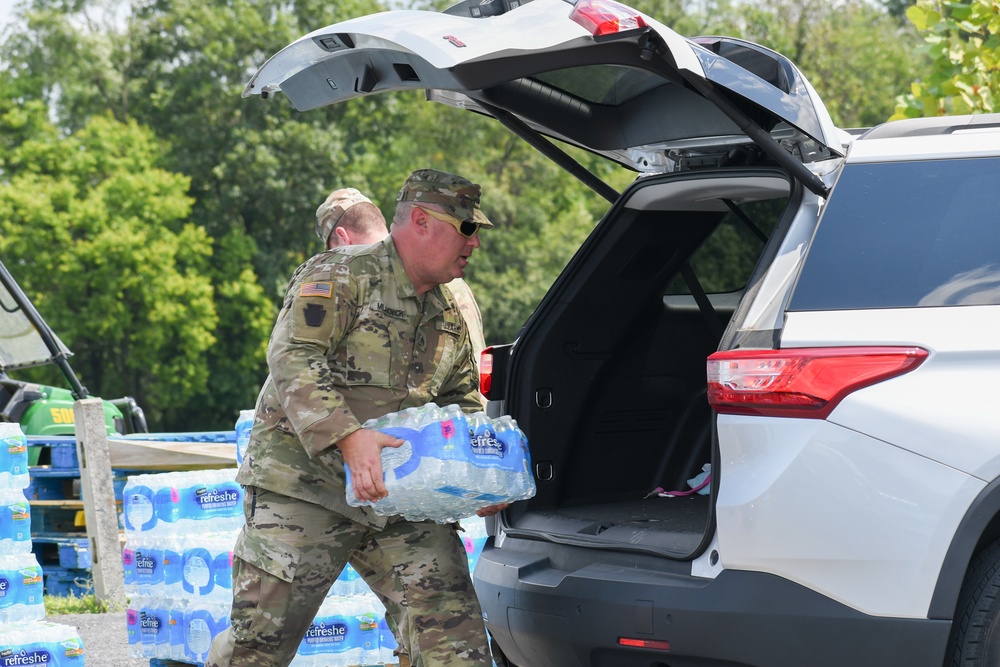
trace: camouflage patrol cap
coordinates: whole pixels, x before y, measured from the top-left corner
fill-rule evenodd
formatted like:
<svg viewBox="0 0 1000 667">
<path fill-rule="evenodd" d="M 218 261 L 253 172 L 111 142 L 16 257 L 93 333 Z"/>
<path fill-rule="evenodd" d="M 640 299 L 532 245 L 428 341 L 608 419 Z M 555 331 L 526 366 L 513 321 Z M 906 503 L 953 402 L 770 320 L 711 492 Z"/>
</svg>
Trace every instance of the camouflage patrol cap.
<svg viewBox="0 0 1000 667">
<path fill-rule="evenodd" d="M 359 203 L 372 203 L 370 199 L 354 188 L 345 188 L 333 191 L 316 211 L 316 232 L 320 239 L 325 243 L 344 214 L 352 206 Z"/>
<path fill-rule="evenodd" d="M 462 221 L 471 221 L 485 228 L 490 228 L 494 226 L 480 209 L 481 186 L 457 175 L 433 169 L 420 169 L 412 172 L 405 181 L 397 197 L 398 202 L 408 201 L 437 204 L 450 214 Z"/>
</svg>

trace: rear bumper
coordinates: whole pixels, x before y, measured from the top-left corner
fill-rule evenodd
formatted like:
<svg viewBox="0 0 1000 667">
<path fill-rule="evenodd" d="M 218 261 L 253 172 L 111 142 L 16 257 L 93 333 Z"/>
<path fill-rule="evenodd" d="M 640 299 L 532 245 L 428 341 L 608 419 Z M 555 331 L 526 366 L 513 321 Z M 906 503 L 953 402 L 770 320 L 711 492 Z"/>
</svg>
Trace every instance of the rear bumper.
<svg viewBox="0 0 1000 667">
<path fill-rule="evenodd" d="M 481 556 L 473 577 L 489 631 L 511 662 L 522 667 L 813 667 L 906 667 L 939 666 L 943 663 L 951 622 L 938 620 L 889 618 L 867 616 L 795 583 L 771 574 L 726 570 L 715 579 L 700 579 L 683 573 L 686 564 L 650 558 L 508 539 L 503 549 L 495 549 L 491 537 Z M 619 647 L 619 637 L 665 640 L 670 644 L 668 651 Z"/>
</svg>

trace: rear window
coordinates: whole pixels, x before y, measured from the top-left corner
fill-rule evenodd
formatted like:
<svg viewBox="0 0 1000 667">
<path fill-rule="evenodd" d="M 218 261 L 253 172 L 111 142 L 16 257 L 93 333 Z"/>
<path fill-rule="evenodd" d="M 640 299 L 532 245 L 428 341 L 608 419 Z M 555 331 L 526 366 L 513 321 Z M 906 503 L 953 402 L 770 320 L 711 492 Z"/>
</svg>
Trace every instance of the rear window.
<svg viewBox="0 0 1000 667">
<path fill-rule="evenodd" d="M 787 204 L 787 198 L 740 204 L 741 215 L 730 212 L 725 215 L 713 232 L 689 259 L 689 264 L 704 291 L 709 294 L 734 292 L 745 287 L 763 249 Z M 669 283 L 664 293 L 668 295 L 692 294 L 690 288 L 681 276 L 677 275 Z"/>
<path fill-rule="evenodd" d="M 550 86 L 589 102 L 613 106 L 618 106 L 664 83 L 663 79 L 658 75 L 642 70 L 616 65 L 604 65 L 588 65 L 558 70 L 536 75 L 534 78 Z"/>
<path fill-rule="evenodd" d="M 1000 158 L 847 165 L 838 182 L 809 249 L 805 263 L 790 304 L 790 310 L 870 309 L 879 308 L 1000 304 L 1000 191 L 997 187 Z"/>
</svg>

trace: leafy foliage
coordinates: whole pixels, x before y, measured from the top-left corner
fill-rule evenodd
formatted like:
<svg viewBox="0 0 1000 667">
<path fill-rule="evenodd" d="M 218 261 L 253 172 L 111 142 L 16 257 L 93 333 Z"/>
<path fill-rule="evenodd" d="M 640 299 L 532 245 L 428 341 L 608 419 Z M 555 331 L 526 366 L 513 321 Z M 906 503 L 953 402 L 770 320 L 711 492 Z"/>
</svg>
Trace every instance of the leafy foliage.
<svg viewBox="0 0 1000 667">
<path fill-rule="evenodd" d="M 135 123 L 120 123 L 106 116 L 95 116 L 67 138 L 60 138 L 44 118 L 45 108 L 37 102 L 20 106 L 0 96 L 0 134 L 7 137 L 0 196 L 0 254 L 39 311 L 77 355 L 72 365 L 85 384 L 98 387 L 104 396 L 134 395 L 155 424 L 193 397 L 210 394 L 210 367 L 203 362 L 206 354 L 216 344 L 219 318 L 212 281 L 212 242 L 203 228 L 188 222 L 191 209 L 187 177 L 159 168 L 160 149 L 152 134 Z M 257 290 L 247 298 L 234 289 L 225 303 L 239 302 L 255 316 L 253 339 L 260 342 L 267 336 L 261 313 L 270 315 L 269 304 Z M 260 367 L 261 345 L 232 360 L 244 366 Z M 252 273 L 241 276 L 253 285 Z M 24 131 L 30 127 L 40 131 L 30 135 Z"/>
<path fill-rule="evenodd" d="M 932 0 L 919 0 L 906 10 L 906 16 L 923 35 L 924 43 L 919 52 L 931 60 L 928 74 L 912 82 L 909 93 L 898 97 L 893 119 L 899 118 L 992 112 L 996 110 L 997 96 L 1000 91 L 1000 9 L 994 0 L 971 0 L 967 2 L 939 2 Z"/>
</svg>

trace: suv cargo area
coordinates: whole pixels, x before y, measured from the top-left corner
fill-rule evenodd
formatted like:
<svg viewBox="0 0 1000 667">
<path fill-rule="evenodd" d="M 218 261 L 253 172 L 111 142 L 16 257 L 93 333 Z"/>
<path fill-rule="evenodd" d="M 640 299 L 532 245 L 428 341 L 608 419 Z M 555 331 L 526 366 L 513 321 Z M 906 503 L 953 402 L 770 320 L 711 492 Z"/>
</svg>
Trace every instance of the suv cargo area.
<svg viewBox="0 0 1000 667">
<path fill-rule="evenodd" d="M 758 168 L 643 178 L 632 187 L 597 229 L 540 306 L 516 344 L 517 363 L 506 385 L 511 388 L 505 407 L 531 435 L 532 458 L 538 484 L 537 497 L 511 508 L 507 515 L 510 535 L 530 533 L 547 540 L 649 552 L 683 559 L 697 552 L 710 531 L 711 494 L 661 497 L 653 490 L 692 491 L 687 482 L 712 461 L 712 413 L 706 398 L 705 358 L 715 351 L 770 236 L 780 227 L 792 186 L 780 169 Z"/>
</svg>

